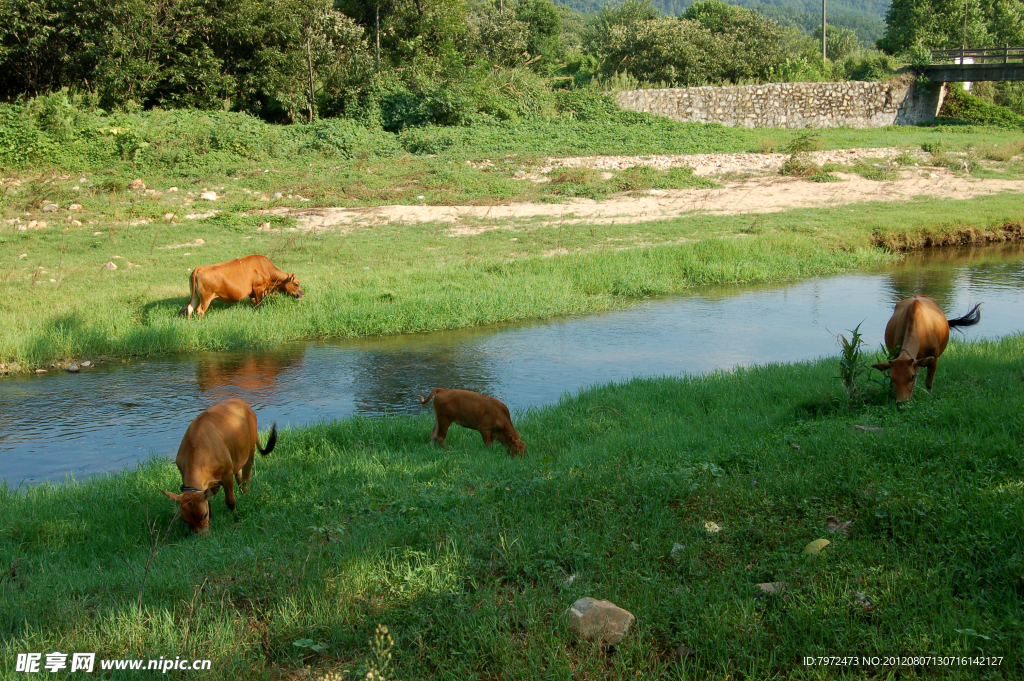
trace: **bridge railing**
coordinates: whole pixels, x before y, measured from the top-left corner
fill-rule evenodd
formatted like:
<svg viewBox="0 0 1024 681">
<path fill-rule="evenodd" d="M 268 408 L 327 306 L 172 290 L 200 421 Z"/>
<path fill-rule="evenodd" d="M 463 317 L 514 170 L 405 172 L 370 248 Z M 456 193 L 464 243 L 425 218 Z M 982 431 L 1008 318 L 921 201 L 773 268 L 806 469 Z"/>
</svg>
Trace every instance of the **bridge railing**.
<svg viewBox="0 0 1024 681">
<path fill-rule="evenodd" d="M 1012 47 L 1007 45 L 1000 48 L 967 48 L 940 50 L 932 50 L 931 55 L 932 64 L 952 63 L 957 64 L 1004 64 L 1024 62 L 1024 47 Z"/>
</svg>

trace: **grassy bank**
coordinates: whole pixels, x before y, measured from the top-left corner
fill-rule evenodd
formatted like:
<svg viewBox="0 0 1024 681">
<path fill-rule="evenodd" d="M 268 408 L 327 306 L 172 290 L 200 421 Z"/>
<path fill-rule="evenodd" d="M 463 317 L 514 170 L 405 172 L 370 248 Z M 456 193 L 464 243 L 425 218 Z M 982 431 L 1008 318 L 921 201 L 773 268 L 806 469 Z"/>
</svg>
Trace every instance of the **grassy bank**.
<svg viewBox="0 0 1024 681">
<path fill-rule="evenodd" d="M 4 231 L 0 237 L 0 312 L 0 360 L 30 368 L 61 360 L 140 356 L 181 351 L 268 346 L 288 340 L 423 331 L 555 316 L 584 314 L 623 306 L 640 297 L 681 292 L 703 284 L 771 282 L 830 274 L 892 261 L 900 256 L 875 245 L 917 246 L 935 242 L 1019 236 L 1022 217 L 1019 198 L 1011 193 L 966 201 L 920 201 L 783 212 L 756 216 L 701 216 L 649 223 L 591 226 L 517 223 L 471 235 L 452 236 L 445 225 L 381 225 L 315 232 L 260 232 L 247 217 L 226 213 L 204 220 L 142 224 L 106 223 L 59 230 Z M 227 260 L 248 253 L 264 253 L 283 269 L 296 273 L 307 295 L 303 301 L 273 295 L 257 310 L 246 302 L 231 306 L 215 303 L 203 321 L 176 318 L 188 294 L 188 271 L 197 265 Z M 103 269 L 111 261 L 118 269 Z"/>
<path fill-rule="evenodd" d="M 453 428 L 446 453 L 430 447 L 428 416 L 345 420 L 284 432 L 274 453 L 256 464 L 253 487 L 230 514 L 218 495 L 209 537 L 185 536 L 161 490 L 181 483 L 170 460 L 154 460 L 138 470 L 88 482 L 0 492 L 0 669 L 11 676 L 17 652 L 96 651 L 101 658 L 178 656 L 211 659 L 218 678 L 293 679 L 309 664 L 314 680 L 330 669 L 347 678 L 365 678 L 375 626 L 386 623 L 395 642 L 388 679 L 568 678 L 838 678 L 836 669 L 801 666 L 800 658 L 814 655 L 1003 656 L 1000 667 L 944 666 L 849 671 L 849 678 L 880 675 L 950 678 L 1015 678 L 1024 674 L 1024 576 L 1022 422 L 1024 335 L 993 342 L 955 343 L 946 353 L 934 390 L 899 410 L 874 387 L 865 406 L 846 407 L 835 360 L 756 368 L 689 379 L 653 379 L 595 388 L 515 419 L 529 453 L 517 461 L 483 447 L 476 433 Z M 605 653 L 574 638 L 561 616 L 582 595 L 609 599 L 637 615 L 636 628 L 616 650 Z M 756 583 L 785 582 L 782 595 L 756 598 Z M 833 542 L 816 557 L 801 556 L 803 546 L 822 537 Z M 852 522 L 848 536 L 828 532 L 828 516 Z M 150 570 L 151 538 L 147 518 L 159 533 Z M 681 660 L 673 653 L 682 644 L 697 654 Z M 883 428 L 883 433 L 856 431 L 855 424 Z"/>
</svg>

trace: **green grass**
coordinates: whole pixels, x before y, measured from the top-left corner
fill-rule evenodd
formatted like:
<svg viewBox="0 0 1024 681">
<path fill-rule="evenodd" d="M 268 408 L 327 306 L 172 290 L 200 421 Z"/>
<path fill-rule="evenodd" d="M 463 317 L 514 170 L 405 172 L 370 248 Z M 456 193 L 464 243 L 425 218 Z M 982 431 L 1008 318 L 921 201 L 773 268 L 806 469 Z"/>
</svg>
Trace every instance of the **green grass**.
<svg viewBox="0 0 1024 681">
<path fill-rule="evenodd" d="M 261 232 L 253 225 L 265 218 L 225 213 L 212 219 L 134 225 L 112 220 L 148 200 L 132 193 L 127 209 L 111 198 L 107 214 L 87 213 L 96 223 L 64 230 L 0 231 L 0 317 L 0 361 L 35 367 L 59 360 L 152 355 L 169 352 L 270 346 L 289 340 L 424 331 L 564 315 L 579 315 L 626 306 L 638 298 L 681 292 L 704 284 L 774 282 L 836 273 L 891 262 L 899 256 L 876 247 L 878 243 L 901 247 L 1019 234 L 1022 215 L 1018 196 L 999 195 L 967 201 L 918 201 L 896 204 L 869 204 L 748 216 L 699 216 L 656 222 L 617 225 L 523 222 L 490 224 L 493 228 L 471 236 L 452 236 L 446 224 L 388 225 L 313 232 Z M 307 295 L 303 301 L 273 295 L 257 310 L 248 303 L 225 305 L 215 302 L 203 321 L 176 318 L 188 294 L 188 272 L 196 265 L 223 261 L 249 253 L 263 253 L 284 270 L 296 273 Z M 116 271 L 102 269 L 107 261 L 120 265 Z"/>
<path fill-rule="evenodd" d="M 647 379 L 595 388 L 515 417 L 529 453 L 512 461 L 500 449 L 484 450 L 477 433 L 454 428 L 444 453 L 429 446 L 430 417 L 357 418 L 283 431 L 278 449 L 255 465 L 252 491 L 240 495 L 235 514 L 216 496 L 211 534 L 187 537 L 160 489 L 175 488 L 181 480 L 171 460 L 155 459 L 122 475 L 0 493 L 0 674 L 11 679 L 17 652 L 96 651 L 100 658 L 179 656 L 212 659 L 216 678 L 295 679 L 308 664 L 316 680 L 327 669 L 364 679 L 376 625 L 386 623 L 395 642 L 389 679 L 840 678 L 836 669 L 801 666 L 801 657 L 821 655 L 1003 656 L 1001 667 L 940 666 L 844 670 L 847 678 L 1018 678 L 1024 674 L 1024 467 L 1023 463 L 1024 335 L 997 342 L 953 343 L 943 357 L 933 394 L 921 392 L 901 410 L 873 387 L 865 406 L 847 409 L 836 360 L 761 367 L 683 379 Z M 582 596 L 609 599 L 637 616 L 635 630 L 611 652 L 577 641 L 562 619 L 567 607 Z M 783 595 L 756 599 L 756 583 L 785 582 Z M 801 556 L 803 546 L 821 537 L 832 541 L 817 557 Z M 827 517 L 853 522 L 848 536 L 828 533 Z M 150 571 L 151 538 L 146 519 L 160 531 Z M 672 652 L 682 644 L 697 652 L 681 663 Z M 856 431 L 854 424 L 884 428 L 883 434 Z"/>
</svg>

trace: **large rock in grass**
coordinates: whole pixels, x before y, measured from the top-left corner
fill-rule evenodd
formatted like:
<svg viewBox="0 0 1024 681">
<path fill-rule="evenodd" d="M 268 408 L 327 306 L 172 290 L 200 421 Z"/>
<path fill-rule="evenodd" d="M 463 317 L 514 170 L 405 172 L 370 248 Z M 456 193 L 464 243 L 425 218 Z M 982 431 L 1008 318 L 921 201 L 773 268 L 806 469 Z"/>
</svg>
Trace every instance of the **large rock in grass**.
<svg viewBox="0 0 1024 681">
<path fill-rule="evenodd" d="M 566 613 L 571 627 L 585 640 L 596 640 L 604 644 L 616 645 L 620 643 L 629 630 L 635 619 L 634 615 L 607 600 L 596 600 L 587 596 L 576 601 Z"/>
</svg>

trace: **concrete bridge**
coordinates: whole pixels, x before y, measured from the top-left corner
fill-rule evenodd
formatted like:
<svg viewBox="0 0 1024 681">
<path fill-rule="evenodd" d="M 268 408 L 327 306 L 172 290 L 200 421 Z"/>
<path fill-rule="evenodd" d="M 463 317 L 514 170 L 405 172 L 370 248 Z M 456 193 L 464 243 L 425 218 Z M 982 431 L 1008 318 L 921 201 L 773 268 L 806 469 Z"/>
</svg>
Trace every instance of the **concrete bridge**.
<svg viewBox="0 0 1024 681">
<path fill-rule="evenodd" d="M 932 63 L 924 69 L 923 75 L 934 82 L 967 82 L 1024 80 L 1024 47 L 1012 47 L 1008 46 L 1001 48 L 967 48 L 932 51 Z"/>
</svg>

